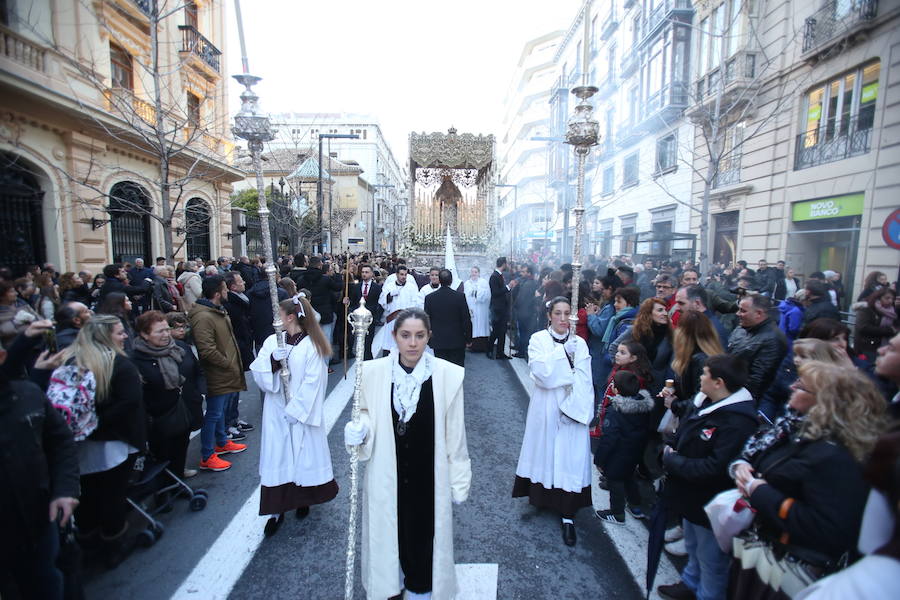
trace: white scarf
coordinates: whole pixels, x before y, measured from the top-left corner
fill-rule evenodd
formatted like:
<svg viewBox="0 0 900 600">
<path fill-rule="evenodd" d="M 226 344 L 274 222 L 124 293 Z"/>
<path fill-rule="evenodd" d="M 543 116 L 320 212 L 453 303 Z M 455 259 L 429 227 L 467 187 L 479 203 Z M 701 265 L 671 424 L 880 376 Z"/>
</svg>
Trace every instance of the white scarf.
<svg viewBox="0 0 900 600">
<path fill-rule="evenodd" d="M 416 411 L 423 383 L 432 376 L 434 357 L 425 352 L 411 373 L 407 373 L 400 365 L 398 351 L 392 351 L 389 356 L 392 363 L 393 407 L 402 421 L 408 423 Z"/>
</svg>

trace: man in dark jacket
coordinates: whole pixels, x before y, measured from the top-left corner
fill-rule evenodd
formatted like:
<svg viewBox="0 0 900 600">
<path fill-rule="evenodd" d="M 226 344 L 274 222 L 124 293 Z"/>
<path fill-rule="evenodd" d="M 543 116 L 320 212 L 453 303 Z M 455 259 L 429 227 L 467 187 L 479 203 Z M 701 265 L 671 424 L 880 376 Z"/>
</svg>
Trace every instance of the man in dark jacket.
<svg viewBox="0 0 900 600">
<path fill-rule="evenodd" d="M 807 306 L 804 313 L 803 324 L 806 325 L 819 318 L 827 318 L 841 321 L 840 313 L 838 309 L 831 301 L 827 285 L 819 281 L 811 280 L 805 284 Z"/>
<path fill-rule="evenodd" d="M 154 274 L 152 269 L 145 266 L 143 258 L 136 258 L 133 267 L 127 272 L 128 280 L 131 285 L 139 286 L 144 280 L 150 278 L 152 279 Z"/>
<path fill-rule="evenodd" d="M 258 280 L 258 271 L 254 266 L 250 264 L 249 258 L 246 256 L 241 256 L 238 261 L 233 266 L 232 270 L 238 272 L 242 277 L 247 288 L 251 288 Z"/>
<path fill-rule="evenodd" d="M 778 282 L 779 276 L 778 272 L 775 268 L 769 267 L 766 260 L 762 259 L 758 263 L 758 268 L 755 275 L 755 283 L 758 290 L 768 297 L 772 297 Z"/>
<path fill-rule="evenodd" d="M 106 279 L 100 290 L 98 298 L 98 305 L 102 305 L 105 298 L 109 293 L 116 292 L 125 293 L 137 302 L 141 302 L 144 294 L 150 294 L 152 280 L 148 278 L 136 283 L 134 286 L 127 283 L 128 277 L 122 265 L 118 263 L 106 265 L 103 270 L 103 274 Z"/>
<path fill-rule="evenodd" d="M 261 279 L 246 294 L 250 301 L 250 322 L 253 339 L 257 350 L 261 347 L 265 340 L 274 333 L 272 308 L 269 284 L 268 279 Z M 282 286 L 277 286 L 278 298 L 279 302 L 288 298 L 288 293 Z"/>
<path fill-rule="evenodd" d="M 78 456 L 71 430 L 58 412 L 50 405 L 41 389 L 30 381 L 10 380 L 4 370 L 0 368 L 0 490 L 0 526 L 4 534 L 4 542 L 0 548 L 0 598 L 63 598 L 63 578 L 55 563 L 59 548 L 59 526 L 67 523 L 77 505 L 80 494 Z M 0 366 L 6 361 L 7 353 L 0 346 Z"/>
<path fill-rule="evenodd" d="M 517 331 L 516 356 L 528 360 L 527 350 L 530 338 L 533 332 L 536 321 L 536 311 L 537 301 L 535 294 L 540 284 L 535 279 L 534 267 L 530 264 L 523 266 L 523 274 L 518 280 L 516 287 L 512 292 L 513 316 L 515 318 Z"/>
<path fill-rule="evenodd" d="M 465 367 L 465 345 L 471 341 L 472 331 L 472 324 L 467 302 L 464 294 L 451 288 L 453 277 L 449 269 L 440 269 L 438 276 L 440 285 L 439 289 L 427 295 L 424 301 L 424 309 L 431 319 L 432 335 L 429 344 L 434 350 L 435 356 Z"/>
<path fill-rule="evenodd" d="M 518 285 L 515 279 L 508 284 L 504 282 L 504 274 L 508 269 L 507 258 L 499 257 L 496 262 L 496 269 L 489 277 L 489 286 L 491 294 L 490 305 L 490 313 L 491 331 L 488 344 L 487 357 L 491 359 L 510 359 L 505 353 L 506 332 L 510 315 L 510 291 Z"/>
<path fill-rule="evenodd" d="M 165 313 L 173 312 L 177 311 L 178 307 L 169 288 L 167 279 L 168 275 L 168 266 L 158 266 L 154 268 L 152 280 L 152 308 Z"/>
<path fill-rule="evenodd" d="M 767 315 L 772 308 L 770 299 L 759 294 L 749 294 L 740 300 L 738 312 L 739 326 L 731 334 L 728 344 L 728 352 L 743 359 L 747 363 L 749 371 L 746 386 L 758 404 L 761 401 L 766 391 L 774 380 L 779 366 L 787 353 L 787 341 L 785 335 Z"/>
<path fill-rule="evenodd" d="M 314 256 L 309 259 L 309 267 L 297 283 L 298 290 L 304 288 L 308 290 L 311 294 L 310 302 L 313 308 L 320 316 L 320 325 L 330 345 L 333 340 L 335 309 L 335 292 L 341 292 L 343 287 L 340 281 L 325 275 L 321 258 Z"/>
<path fill-rule="evenodd" d="M 66 348 L 72 344 L 85 323 L 89 321 L 93 313 L 87 306 L 79 302 L 69 302 L 58 309 L 54 315 L 56 322 L 56 337 L 57 349 L 60 351 Z"/>
<path fill-rule="evenodd" d="M 242 275 L 235 270 L 231 270 L 224 276 L 228 294 L 223 304 L 230 318 L 234 334 L 238 347 L 244 372 L 249 371 L 250 365 L 255 358 L 253 350 L 253 336 L 250 321 L 250 301 L 244 292 L 246 288 Z M 239 440 L 245 437 L 241 432 L 253 430 L 253 426 L 239 418 L 239 414 L 237 398 L 233 397 L 225 409 L 226 426 L 232 440 Z"/>
<path fill-rule="evenodd" d="M 723 348 L 727 347 L 729 337 L 728 333 L 714 312 L 708 308 L 709 298 L 709 293 L 698 284 L 693 284 L 681 288 L 676 292 L 675 299 L 675 308 L 677 312 L 694 311 L 699 312 L 708 317 L 717 333 Z"/>
<path fill-rule="evenodd" d="M 734 486 L 726 468 L 738 456 L 747 438 L 755 432 L 758 426 L 755 403 L 751 394 L 744 386 L 747 381 L 747 366 L 741 358 L 729 355 L 718 355 L 708 358 L 701 377 L 701 392 L 691 401 L 686 402 L 680 425 L 675 435 L 674 447 L 667 446 L 662 460 L 668 475 L 665 492 L 669 500 L 671 509 L 684 519 L 682 523 L 688 555 L 688 563 L 681 575 L 681 583 L 659 586 L 658 591 L 664 598 L 691 598 L 712 599 L 725 598 L 731 557 L 720 549 L 703 507 L 719 493 Z"/>
<path fill-rule="evenodd" d="M 376 328 L 375 324 L 380 320 L 383 310 L 378 301 L 381 294 L 382 287 L 374 279 L 374 273 L 371 265 L 362 265 L 360 269 L 361 281 L 350 285 L 348 295 L 349 311 L 355 310 L 358 306 L 361 298 L 365 298 L 365 306 L 372 313 L 373 321 L 368 330 L 365 340 L 365 352 L 364 359 L 369 360 L 373 359 L 372 350 L 372 342 L 374 338 Z"/>
</svg>

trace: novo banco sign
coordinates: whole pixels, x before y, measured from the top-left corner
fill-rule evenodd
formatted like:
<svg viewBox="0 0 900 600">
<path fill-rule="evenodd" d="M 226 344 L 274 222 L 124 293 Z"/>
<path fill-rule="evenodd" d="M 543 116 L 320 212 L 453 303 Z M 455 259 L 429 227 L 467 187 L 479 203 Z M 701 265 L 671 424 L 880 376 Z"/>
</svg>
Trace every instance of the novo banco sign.
<svg viewBox="0 0 900 600">
<path fill-rule="evenodd" d="M 864 199 L 864 193 L 853 194 L 794 203 L 792 207 L 792 221 L 803 221 L 861 215 L 863 213 Z"/>
</svg>

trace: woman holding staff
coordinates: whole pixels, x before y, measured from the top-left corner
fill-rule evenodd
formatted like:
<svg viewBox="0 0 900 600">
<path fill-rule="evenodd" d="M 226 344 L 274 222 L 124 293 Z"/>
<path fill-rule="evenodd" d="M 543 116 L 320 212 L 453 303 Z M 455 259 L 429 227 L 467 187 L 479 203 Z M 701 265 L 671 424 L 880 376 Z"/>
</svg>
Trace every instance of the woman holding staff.
<svg viewBox="0 0 900 600">
<path fill-rule="evenodd" d="M 338 494 L 338 486 L 334 479 L 323 414 L 323 408 L 327 382 L 327 361 L 331 354 L 331 347 L 316 319 L 316 314 L 303 292 L 279 304 L 281 319 L 284 324 L 284 346 L 279 349 L 275 333 L 269 336 L 250 367 L 257 385 L 264 393 L 262 440 L 259 471 L 261 479 L 260 516 L 270 515 L 265 527 L 266 536 L 272 536 L 281 525 L 285 512 L 295 510 L 297 518 L 307 517 L 311 505 L 328 502 Z M 280 372 L 282 360 L 286 360 L 291 378 L 286 403 Z"/>
<path fill-rule="evenodd" d="M 396 597 L 405 589 L 407 599 L 451 600 L 457 593 L 453 549 L 452 504 L 466 501 L 471 483 L 471 467 L 467 449 L 464 419 L 463 392 L 464 369 L 424 352 L 431 334 L 429 317 L 421 309 L 413 308 L 401 312 L 396 318 L 393 333 L 397 346 L 387 357 L 361 363 L 366 384 L 361 388 L 359 421 L 346 423 L 344 440 L 348 446 L 358 446 L 359 460 L 368 462 L 363 487 L 362 583 L 370 600 L 381 600 Z"/>
</svg>

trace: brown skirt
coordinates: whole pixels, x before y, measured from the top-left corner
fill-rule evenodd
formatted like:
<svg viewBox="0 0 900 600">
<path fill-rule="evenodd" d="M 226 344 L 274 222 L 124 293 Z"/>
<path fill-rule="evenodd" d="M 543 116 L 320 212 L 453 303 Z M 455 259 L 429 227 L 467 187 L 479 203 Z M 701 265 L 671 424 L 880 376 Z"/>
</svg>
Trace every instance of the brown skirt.
<svg viewBox="0 0 900 600">
<path fill-rule="evenodd" d="M 338 494 L 338 485 L 333 478 L 330 482 L 316 486 L 300 486 L 290 483 L 274 487 L 261 486 L 260 507 L 259 516 L 276 515 L 300 508 L 324 503 L 333 499 Z"/>
<path fill-rule="evenodd" d="M 591 491 L 590 485 L 577 492 L 568 492 L 558 488 L 547 489 L 543 485 L 516 475 L 512 497 L 528 497 L 531 505 L 540 508 L 553 510 L 568 518 L 573 517 L 579 509 L 583 507 L 592 506 Z"/>
</svg>

